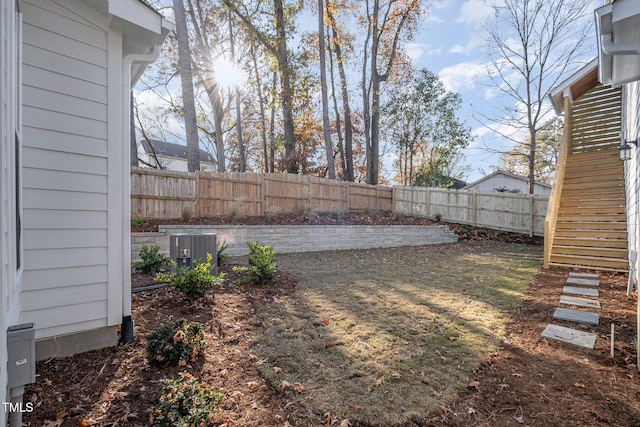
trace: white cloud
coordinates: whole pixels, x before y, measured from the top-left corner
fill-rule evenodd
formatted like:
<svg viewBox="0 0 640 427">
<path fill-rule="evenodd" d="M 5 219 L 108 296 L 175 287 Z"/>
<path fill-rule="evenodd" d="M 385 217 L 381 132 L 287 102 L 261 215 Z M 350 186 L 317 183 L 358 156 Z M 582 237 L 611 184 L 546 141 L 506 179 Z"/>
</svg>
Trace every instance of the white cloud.
<svg viewBox="0 0 640 427">
<path fill-rule="evenodd" d="M 437 9 L 444 9 L 449 7 L 455 2 L 452 0 L 440 0 L 436 2 L 432 5 Z"/>
<path fill-rule="evenodd" d="M 410 58 L 412 62 L 416 60 L 422 56 L 428 47 L 427 45 L 419 43 L 408 43 L 405 47 L 407 55 Z"/>
<path fill-rule="evenodd" d="M 440 79 L 448 90 L 456 92 L 460 91 L 462 89 L 474 89 L 478 80 L 486 73 L 486 65 L 478 61 L 474 61 L 470 62 L 464 62 L 441 69 L 438 74 Z"/>
<path fill-rule="evenodd" d="M 462 54 L 467 53 L 467 48 L 464 46 L 458 43 L 459 44 L 456 44 L 449 49 L 449 53 L 458 54 Z"/>
<path fill-rule="evenodd" d="M 494 14 L 493 9 L 489 3 L 485 0 L 468 0 L 463 3 L 460 9 L 459 16 L 455 21 L 464 23 L 474 28 L 481 27 L 486 21 L 489 18 Z"/>
</svg>

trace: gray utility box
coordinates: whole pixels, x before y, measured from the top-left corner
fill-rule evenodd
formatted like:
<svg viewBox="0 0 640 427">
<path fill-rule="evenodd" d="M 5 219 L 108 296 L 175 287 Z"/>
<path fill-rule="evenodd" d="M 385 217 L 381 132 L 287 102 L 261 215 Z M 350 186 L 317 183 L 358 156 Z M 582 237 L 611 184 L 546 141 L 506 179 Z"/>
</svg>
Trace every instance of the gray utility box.
<svg viewBox="0 0 640 427">
<path fill-rule="evenodd" d="M 178 267 L 186 267 L 191 268 L 195 260 L 199 259 L 204 263 L 206 263 L 208 253 L 212 254 L 212 265 L 211 274 L 217 274 L 217 253 L 216 234 L 182 234 L 170 235 L 170 256 L 171 260 L 175 261 Z"/>
<path fill-rule="evenodd" d="M 35 329 L 32 323 L 28 323 L 9 327 L 7 331 L 8 369 L 8 386 L 10 389 L 35 382 Z"/>
</svg>

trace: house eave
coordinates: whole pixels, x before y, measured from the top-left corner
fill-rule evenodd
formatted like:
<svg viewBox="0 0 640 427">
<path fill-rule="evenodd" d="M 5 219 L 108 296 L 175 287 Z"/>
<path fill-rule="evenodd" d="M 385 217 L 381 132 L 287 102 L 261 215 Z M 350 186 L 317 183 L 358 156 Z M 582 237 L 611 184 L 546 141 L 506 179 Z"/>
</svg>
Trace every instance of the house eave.
<svg viewBox="0 0 640 427">
<path fill-rule="evenodd" d="M 640 24 L 640 3 L 636 0 L 619 0 L 600 7 L 594 11 L 598 49 L 599 70 L 598 74 L 599 80 L 603 85 L 619 86 L 640 79 L 640 32 L 636 31 Z"/>
<path fill-rule="evenodd" d="M 598 58 L 596 57 L 562 82 L 550 90 L 549 97 L 555 110 L 556 114 L 562 114 L 564 107 L 564 98 L 569 97 L 573 100 L 584 94 L 588 90 L 593 88 L 598 82 L 597 78 Z"/>
</svg>

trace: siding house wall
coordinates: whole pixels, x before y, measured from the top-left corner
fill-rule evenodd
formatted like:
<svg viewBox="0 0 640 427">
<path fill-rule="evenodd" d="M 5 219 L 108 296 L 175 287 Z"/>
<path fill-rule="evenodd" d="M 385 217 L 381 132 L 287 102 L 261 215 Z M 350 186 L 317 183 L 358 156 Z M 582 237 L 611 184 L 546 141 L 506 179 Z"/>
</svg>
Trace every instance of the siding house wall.
<svg viewBox="0 0 640 427">
<path fill-rule="evenodd" d="M 109 101 L 109 31 L 106 17 L 79 1 L 28 0 L 24 2 L 23 81 L 23 104 L 24 260 L 24 288 L 22 304 L 22 321 L 36 324 L 36 339 L 116 325 L 108 320 L 109 310 L 122 304 L 109 304 L 108 208 L 109 202 L 108 158 L 109 154 L 108 113 Z M 120 47 L 118 64 L 120 68 L 122 55 Z M 120 312 L 112 317 L 119 319 Z"/>
<path fill-rule="evenodd" d="M 478 192 L 492 192 L 503 188 L 507 191 L 511 191 L 515 190 L 523 194 L 528 194 L 528 183 L 527 179 L 508 174 L 501 171 L 497 171 L 492 174 L 466 186 L 463 190 Z M 541 195 L 550 195 L 551 191 L 551 186 L 534 183 L 534 194 Z"/>
</svg>

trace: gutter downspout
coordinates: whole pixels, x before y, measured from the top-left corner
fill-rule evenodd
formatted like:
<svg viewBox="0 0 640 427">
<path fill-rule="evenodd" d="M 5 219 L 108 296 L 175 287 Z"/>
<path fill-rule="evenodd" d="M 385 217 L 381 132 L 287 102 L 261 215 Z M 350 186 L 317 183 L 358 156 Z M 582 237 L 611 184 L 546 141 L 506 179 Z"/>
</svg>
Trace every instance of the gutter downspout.
<svg viewBox="0 0 640 427">
<path fill-rule="evenodd" d="M 130 232 L 127 231 L 124 239 L 123 262 L 123 284 L 122 307 L 123 318 L 121 328 L 121 334 L 119 340 L 119 344 L 129 344 L 133 342 L 134 323 L 131 316 L 131 258 L 130 254 L 131 242 Z M 131 53 L 123 57 L 123 85 L 122 92 L 123 100 L 128 100 L 133 86 L 142 73 L 138 73 L 132 82 L 132 66 L 135 64 L 147 65 L 156 61 L 159 56 L 160 50 L 159 44 L 155 44 L 152 48 L 150 52 L 146 54 Z M 129 165 L 123 181 L 122 193 L 125 197 L 123 211 L 124 219 L 123 224 L 130 224 L 130 167 Z M 123 102 L 123 123 L 129 123 L 129 126 L 123 126 L 123 141 L 130 139 L 130 110 L 131 106 L 129 102 Z"/>
<path fill-rule="evenodd" d="M 620 55 L 640 55 L 640 44 L 622 44 L 618 45 L 613 42 L 612 33 L 607 33 L 600 36 L 600 45 L 603 53 L 611 56 Z"/>
</svg>

